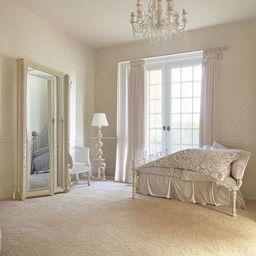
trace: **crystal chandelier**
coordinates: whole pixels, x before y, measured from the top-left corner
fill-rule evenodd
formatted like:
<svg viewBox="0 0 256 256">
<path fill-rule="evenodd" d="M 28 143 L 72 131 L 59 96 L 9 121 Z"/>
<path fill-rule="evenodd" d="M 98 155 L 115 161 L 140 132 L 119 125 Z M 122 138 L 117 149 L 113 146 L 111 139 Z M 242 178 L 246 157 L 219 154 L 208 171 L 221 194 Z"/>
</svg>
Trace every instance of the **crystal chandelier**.
<svg viewBox="0 0 256 256">
<path fill-rule="evenodd" d="M 187 14 L 184 8 L 180 19 L 180 14 L 174 10 L 173 4 L 173 0 L 166 0 L 166 4 L 163 4 L 163 0 L 150 0 L 149 5 L 147 11 L 143 11 L 143 7 L 141 3 L 141 0 L 137 0 L 137 8 L 136 13 L 132 12 L 131 14 L 131 18 L 130 22 L 132 26 L 133 34 L 135 38 L 142 38 L 156 40 L 154 39 L 160 40 L 161 38 L 166 39 L 171 38 L 173 35 L 183 31 L 185 28 L 188 21 L 186 17 Z M 166 12 L 163 10 L 166 9 Z"/>
</svg>

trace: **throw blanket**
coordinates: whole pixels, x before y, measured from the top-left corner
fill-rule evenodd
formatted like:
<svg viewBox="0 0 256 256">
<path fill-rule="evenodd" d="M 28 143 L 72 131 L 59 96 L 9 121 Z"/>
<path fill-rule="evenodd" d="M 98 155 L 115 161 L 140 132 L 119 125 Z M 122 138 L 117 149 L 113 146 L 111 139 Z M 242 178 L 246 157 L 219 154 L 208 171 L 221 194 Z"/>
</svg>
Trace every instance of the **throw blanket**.
<svg viewBox="0 0 256 256">
<path fill-rule="evenodd" d="M 239 159 L 239 153 L 220 150 L 214 150 L 192 149 L 187 149 L 189 150 L 184 150 L 167 156 L 137 168 L 138 169 L 150 167 L 161 167 L 175 169 L 180 169 L 192 171 L 205 174 L 205 175 L 210 177 L 216 180 L 222 181 L 228 176 L 230 176 L 231 163 L 234 161 Z"/>
</svg>

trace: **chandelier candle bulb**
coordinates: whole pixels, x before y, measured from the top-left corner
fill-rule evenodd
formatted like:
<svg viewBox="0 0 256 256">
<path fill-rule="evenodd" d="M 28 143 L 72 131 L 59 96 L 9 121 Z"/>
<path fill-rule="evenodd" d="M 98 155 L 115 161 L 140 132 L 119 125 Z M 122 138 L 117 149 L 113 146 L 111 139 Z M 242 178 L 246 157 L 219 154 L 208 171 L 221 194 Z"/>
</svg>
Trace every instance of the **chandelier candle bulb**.
<svg viewBox="0 0 256 256">
<path fill-rule="evenodd" d="M 153 0 L 151 5 L 149 5 L 148 9 L 149 11 L 157 9 L 156 8 L 157 4 L 157 0 Z"/>
<path fill-rule="evenodd" d="M 143 11 L 143 7 L 141 3 L 140 4 L 140 0 L 138 0 L 136 7 L 137 5 L 137 13 L 139 18 L 143 17 L 142 16 Z"/>
<path fill-rule="evenodd" d="M 182 14 L 182 19 L 183 23 L 187 23 L 187 21 L 188 21 L 186 17 L 187 13 L 184 8 Z"/>
<path fill-rule="evenodd" d="M 158 0 L 158 12 L 160 18 L 161 16 L 163 11 L 162 4 L 162 0 Z"/>
<path fill-rule="evenodd" d="M 179 25 L 179 19 L 180 17 L 178 13 L 176 12 L 175 16 L 174 21 L 177 26 Z"/>
<path fill-rule="evenodd" d="M 135 15 L 133 11 L 131 14 L 131 24 L 134 24 L 135 22 Z"/>
<path fill-rule="evenodd" d="M 173 1 L 171 0 L 166 0 L 167 2 L 167 12 L 169 16 L 170 14 L 173 10 Z"/>
</svg>

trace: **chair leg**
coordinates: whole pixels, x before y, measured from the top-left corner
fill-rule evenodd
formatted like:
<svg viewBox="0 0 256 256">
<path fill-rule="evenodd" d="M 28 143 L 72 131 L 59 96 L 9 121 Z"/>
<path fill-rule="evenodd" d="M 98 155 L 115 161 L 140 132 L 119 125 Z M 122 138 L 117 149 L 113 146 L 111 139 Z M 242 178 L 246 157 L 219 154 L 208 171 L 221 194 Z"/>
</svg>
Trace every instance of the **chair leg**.
<svg viewBox="0 0 256 256">
<path fill-rule="evenodd" d="M 237 201 L 237 191 L 233 191 L 232 193 L 233 201 L 233 207 L 232 216 L 234 217 L 238 217 L 236 209 Z"/>
<path fill-rule="evenodd" d="M 91 172 L 89 170 L 87 178 L 88 182 L 88 186 L 90 186 Z"/>
</svg>

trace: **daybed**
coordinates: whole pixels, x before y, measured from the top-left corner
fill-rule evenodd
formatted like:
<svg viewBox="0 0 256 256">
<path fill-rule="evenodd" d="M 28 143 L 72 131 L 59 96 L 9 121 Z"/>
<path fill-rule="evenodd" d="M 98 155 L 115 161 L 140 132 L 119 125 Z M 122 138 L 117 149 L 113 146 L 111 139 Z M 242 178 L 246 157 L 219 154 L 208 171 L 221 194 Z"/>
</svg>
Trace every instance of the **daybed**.
<svg viewBox="0 0 256 256">
<path fill-rule="evenodd" d="M 240 190 L 244 173 L 251 153 L 241 150 L 235 150 L 226 148 L 220 144 L 215 142 L 212 146 L 206 146 L 200 149 L 191 149 L 185 150 L 169 155 L 165 156 L 161 153 L 141 159 L 133 161 L 133 190 L 132 197 L 135 198 L 135 194 L 137 193 L 159 197 L 174 198 L 186 202 L 197 203 L 203 205 L 212 205 L 217 206 L 233 204 L 233 209 L 232 216 L 237 216 L 236 211 L 236 206 L 245 210 L 245 203 Z"/>
</svg>

